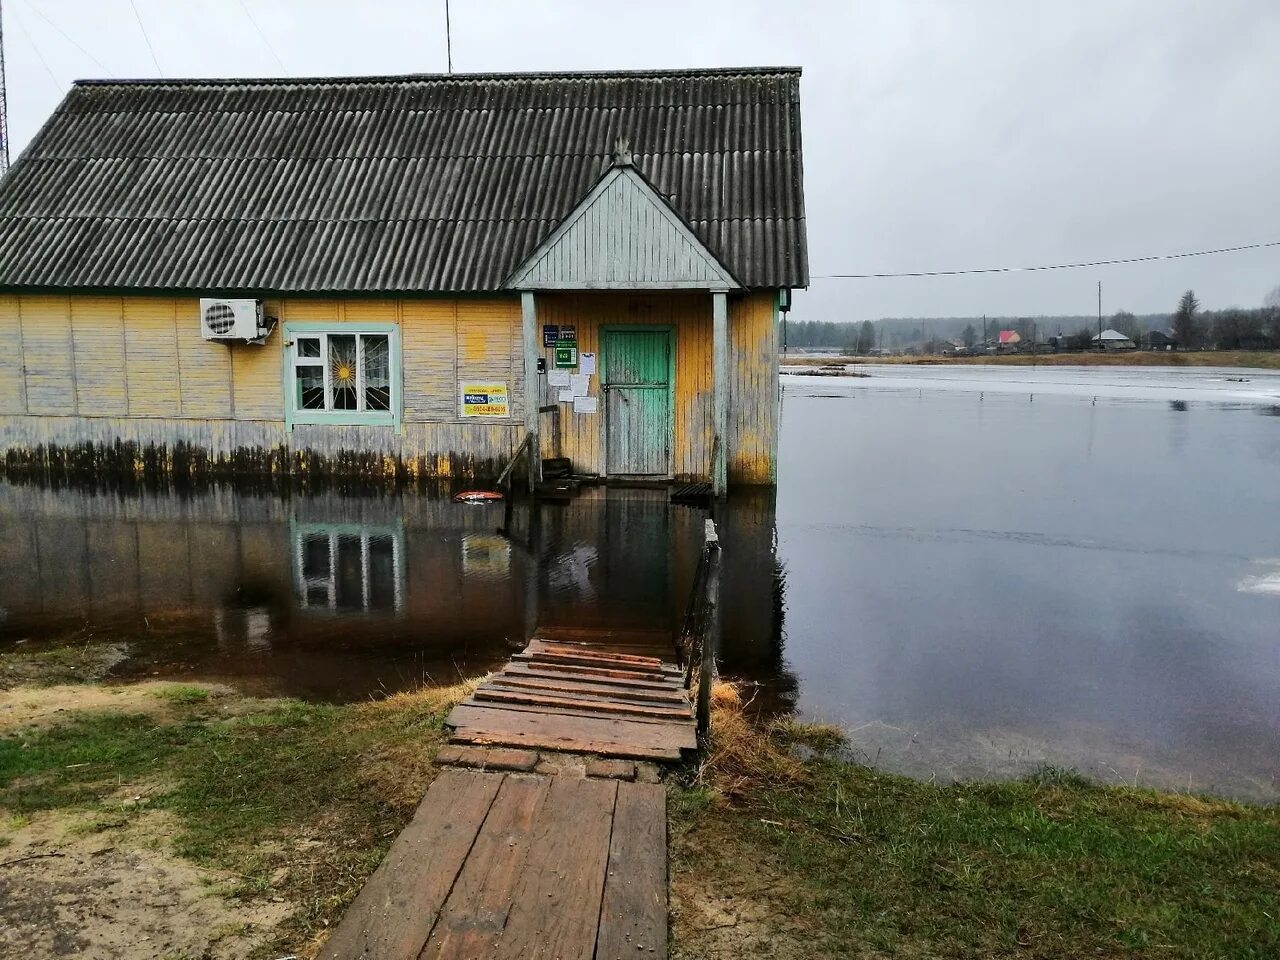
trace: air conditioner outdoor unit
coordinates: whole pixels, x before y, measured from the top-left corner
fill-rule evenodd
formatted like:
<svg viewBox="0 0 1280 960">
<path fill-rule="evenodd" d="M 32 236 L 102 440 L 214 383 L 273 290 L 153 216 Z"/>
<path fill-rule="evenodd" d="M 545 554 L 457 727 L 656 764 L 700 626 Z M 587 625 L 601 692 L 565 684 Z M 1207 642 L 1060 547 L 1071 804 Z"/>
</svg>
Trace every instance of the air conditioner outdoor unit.
<svg viewBox="0 0 1280 960">
<path fill-rule="evenodd" d="M 264 320 L 261 302 L 253 299 L 200 298 L 200 318 L 202 335 L 206 340 L 251 342 L 260 341 L 271 332 L 271 326 Z"/>
</svg>

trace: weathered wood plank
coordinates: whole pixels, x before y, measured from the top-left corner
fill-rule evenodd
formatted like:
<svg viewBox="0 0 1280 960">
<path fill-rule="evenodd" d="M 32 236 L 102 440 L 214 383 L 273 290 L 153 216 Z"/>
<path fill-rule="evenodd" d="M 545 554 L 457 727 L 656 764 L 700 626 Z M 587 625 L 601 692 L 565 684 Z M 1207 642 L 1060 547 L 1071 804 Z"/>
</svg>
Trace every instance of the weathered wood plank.
<svg viewBox="0 0 1280 960">
<path fill-rule="evenodd" d="M 523 652 L 528 654 L 560 658 L 582 658 L 605 661 L 640 669 L 652 669 L 659 670 L 675 666 L 670 660 L 652 656 L 642 656 L 631 653 L 615 653 L 606 648 L 599 648 L 584 644 L 553 644 L 542 641 L 532 641 Z"/>
<path fill-rule="evenodd" d="M 508 676 L 523 676 L 570 680 L 640 690 L 665 690 L 669 691 L 683 689 L 682 679 L 678 677 L 669 677 L 652 680 L 645 678 L 613 677 L 596 671 L 579 673 L 569 668 L 559 668 L 545 669 L 541 664 L 525 662 L 511 662 L 504 668 L 503 673 Z"/>
<path fill-rule="evenodd" d="M 672 671 L 634 667 L 606 666 L 590 658 L 584 657 L 558 656 L 535 653 L 530 654 L 520 653 L 513 656 L 513 660 L 520 662 L 541 664 L 554 669 L 565 669 L 602 672 L 607 675 L 640 679 L 665 679 L 673 676 Z"/>
<path fill-rule="evenodd" d="M 661 718 L 692 721 L 692 708 L 631 702 L 623 702 L 603 697 L 580 694 L 574 695 L 550 693 L 538 693 L 504 689 L 485 685 L 474 692 L 473 699 L 478 702 L 508 703 L 538 707 L 543 706 L 565 708 L 612 715 Z"/>
<path fill-rule="evenodd" d="M 510 910 L 503 935 L 490 957 L 520 960 L 592 960 L 595 951 L 618 785 L 615 781 L 554 777 Z"/>
<path fill-rule="evenodd" d="M 582 706 L 554 706 L 549 704 L 533 705 L 515 702 L 500 702 L 492 701 L 478 702 L 473 699 L 469 699 L 461 705 L 492 710 L 530 715 L 563 716 L 590 719 L 610 719 L 638 725 L 670 727 L 674 730 L 683 731 L 685 727 L 693 728 L 693 723 L 683 719 L 634 715 L 616 716 L 607 715 Z"/>
<path fill-rule="evenodd" d="M 696 737 L 692 726 L 666 723 L 647 723 L 635 720 L 497 709 L 464 704 L 455 708 L 447 722 L 456 729 L 453 738 L 457 742 L 591 753 L 635 759 L 679 760 L 682 750 L 696 749 Z"/>
<path fill-rule="evenodd" d="M 503 783 L 445 906 L 420 956 L 420 960 L 441 960 L 488 955 L 497 941 L 503 936 L 517 883 L 531 853 L 535 824 L 546 820 L 545 804 L 552 781 L 546 778 L 507 778 Z M 405 960 L 418 955 L 410 953 Z"/>
<path fill-rule="evenodd" d="M 619 957 L 667 957 L 667 927 L 666 789 L 660 784 L 632 783 L 619 783 L 595 956 L 601 960 L 612 960 Z"/>
<path fill-rule="evenodd" d="M 685 704 L 688 700 L 679 689 L 646 688 L 636 689 L 625 686 L 612 686 L 569 678 L 563 679 L 551 679 L 542 677 L 501 673 L 492 677 L 486 685 L 525 690 L 593 695 L 626 701 L 671 705 Z"/>
<path fill-rule="evenodd" d="M 356 899 L 319 955 L 328 960 L 353 960 L 372 957 L 389 958 L 416 957 L 428 937 L 498 793 L 505 775 L 443 770 L 431 786 L 408 827 L 396 839 L 386 857 Z"/>
</svg>

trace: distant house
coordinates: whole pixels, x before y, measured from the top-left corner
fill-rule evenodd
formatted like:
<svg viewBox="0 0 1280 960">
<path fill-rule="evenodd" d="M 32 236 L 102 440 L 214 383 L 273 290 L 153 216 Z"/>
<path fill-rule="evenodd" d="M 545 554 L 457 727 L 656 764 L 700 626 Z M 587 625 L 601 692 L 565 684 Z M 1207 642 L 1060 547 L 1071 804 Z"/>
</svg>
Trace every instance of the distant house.
<svg viewBox="0 0 1280 960">
<path fill-rule="evenodd" d="M 577 470 L 617 478 L 772 484 L 777 459 L 779 315 L 808 280 L 802 176 L 798 68 L 265 80 L 78 81 L 0 185 L 0 455 L 46 463 L 56 450 L 85 451 L 86 462 L 185 464 L 277 474 L 334 468 L 407 478 L 493 476 L 525 443 L 544 457 L 568 456 Z"/>
<path fill-rule="evenodd" d="M 1017 331 L 1009 330 L 1000 330 L 998 337 L 998 345 L 1002 347 L 1011 348 L 1015 348 L 1021 343 L 1022 339 L 1021 335 Z"/>
<path fill-rule="evenodd" d="M 1158 330 L 1153 330 L 1148 332 L 1144 339 L 1143 347 L 1153 350 L 1162 350 L 1166 351 L 1176 349 L 1177 339 L 1169 332 Z"/>
<path fill-rule="evenodd" d="M 1107 329 L 1092 338 L 1093 345 L 1097 348 L 1110 351 L 1136 350 L 1136 345 L 1132 339 L 1114 329 Z"/>
</svg>

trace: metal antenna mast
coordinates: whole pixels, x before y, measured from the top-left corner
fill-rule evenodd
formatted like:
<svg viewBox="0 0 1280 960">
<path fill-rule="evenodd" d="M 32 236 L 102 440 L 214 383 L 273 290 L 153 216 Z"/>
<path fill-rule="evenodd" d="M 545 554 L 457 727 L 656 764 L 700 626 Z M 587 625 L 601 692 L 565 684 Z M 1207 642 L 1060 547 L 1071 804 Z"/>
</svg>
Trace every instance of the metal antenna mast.
<svg viewBox="0 0 1280 960">
<path fill-rule="evenodd" d="M 8 122 L 7 117 L 7 97 L 5 79 L 4 41 L 2 8 L 0 8 L 0 178 L 8 171 L 10 155 Z"/>
<path fill-rule="evenodd" d="M 449 0 L 445 0 L 446 26 L 447 62 L 447 73 L 452 74 L 451 37 L 450 8 Z"/>
</svg>

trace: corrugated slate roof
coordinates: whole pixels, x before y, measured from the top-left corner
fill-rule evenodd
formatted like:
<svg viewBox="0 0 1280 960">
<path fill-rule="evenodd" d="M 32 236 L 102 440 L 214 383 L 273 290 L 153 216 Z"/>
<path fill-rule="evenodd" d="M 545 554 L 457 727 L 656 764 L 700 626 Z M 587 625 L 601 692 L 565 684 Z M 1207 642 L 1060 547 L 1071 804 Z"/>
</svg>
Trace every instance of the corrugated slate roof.
<svg viewBox="0 0 1280 960">
<path fill-rule="evenodd" d="M 236 293 L 494 291 L 593 187 L 608 167 L 618 137 L 627 139 L 637 167 L 745 287 L 802 287 L 808 285 L 797 68 L 756 68 L 694 71 L 454 75 L 296 80 L 83 81 L 75 85 L 0 185 L 0 290 L 64 288 Z"/>
</svg>

